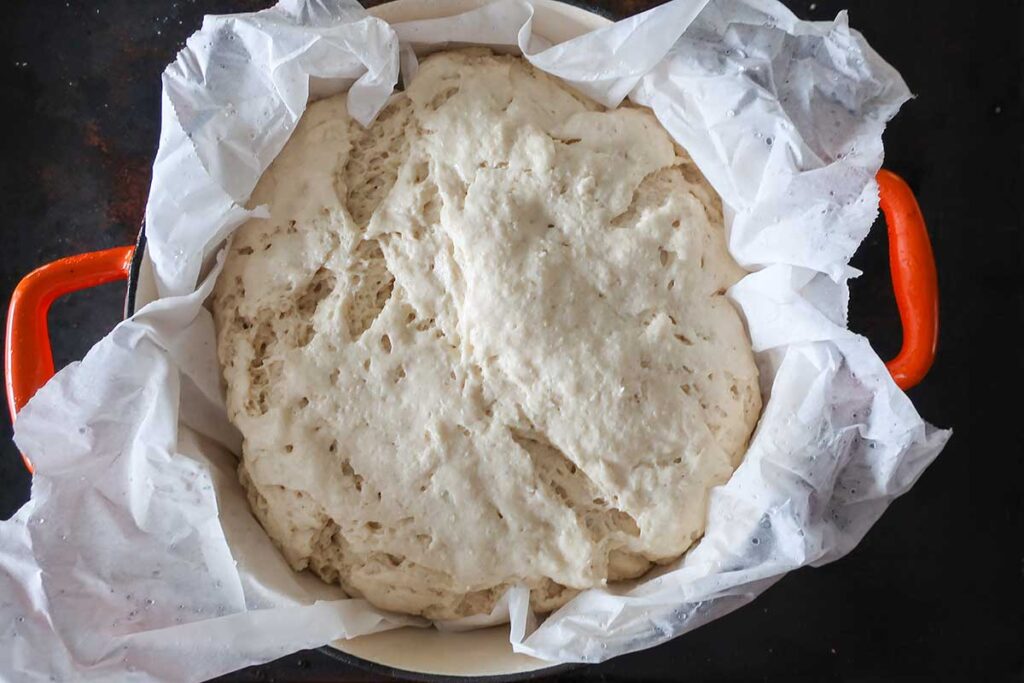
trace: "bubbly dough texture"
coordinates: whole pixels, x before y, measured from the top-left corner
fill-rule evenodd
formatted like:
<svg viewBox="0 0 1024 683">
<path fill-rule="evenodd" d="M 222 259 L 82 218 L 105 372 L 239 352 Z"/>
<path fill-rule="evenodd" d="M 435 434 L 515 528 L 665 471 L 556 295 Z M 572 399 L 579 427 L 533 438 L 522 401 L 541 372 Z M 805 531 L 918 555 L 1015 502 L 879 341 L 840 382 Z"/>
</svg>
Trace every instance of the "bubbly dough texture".
<svg viewBox="0 0 1024 683">
<path fill-rule="evenodd" d="M 342 96 L 313 103 L 285 148 L 258 184 L 251 203 L 269 205 L 271 218 L 252 220 L 237 231 L 213 300 L 230 417 L 245 436 L 240 473 L 255 514 L 296 570 L 308 569 L 383 608 L 444 620 L 488 611 L 507 586 L 530 586 L 534 609 L 549 612 L 585 588 L 632 577 L 679 556 L 702 534 L 709 489 L 726 481 L 741 458 L 760 411 L 757 374 L 746 330 L 723 292 L 744 274 L 726 252 L 720 202 L 692 162 L 644 108 L 603 109 L 517 58 L 469 50 L 434 55 L 367 131 L 348 117 Z"/>
</svg>

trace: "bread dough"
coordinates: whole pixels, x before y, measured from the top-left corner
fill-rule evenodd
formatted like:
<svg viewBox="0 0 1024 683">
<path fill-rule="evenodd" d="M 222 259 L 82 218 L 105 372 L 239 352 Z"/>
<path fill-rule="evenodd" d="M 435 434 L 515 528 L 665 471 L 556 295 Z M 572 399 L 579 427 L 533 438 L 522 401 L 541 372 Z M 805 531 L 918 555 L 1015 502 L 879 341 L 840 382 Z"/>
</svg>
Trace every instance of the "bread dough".
<svg viewBox="0 0 1024 683">
<path fill-rule="evenodd" d="M 709 489 L 726 481 L 741 458 L 760 411 L 757 374 L 744 324 L 723 293 L 744 274 L 726 251 L 720 202 L 695 166 L 646 109 L 627 106 L 608 111 L 518 58 L 471 50 L 438 54 L 426 60 L 405 94 L 397 94 L 368 130 L 348 118 L 343 95 L 311 104 L 286 146 L 259 182 L 250 204 L 269 206 L 270 218 L 251 220 L 236 232 L 212 301 L 230 416 L 245 437 L 240 473 L 256 516 L 296 570 L 308 569 L 385 609 L 446 619 L 486 612 L 511 584 L 527 585 L 534 609 L 549 612 L 583 589 L 634 576 L 679 556 L 702 534 Z"/>
</svg>

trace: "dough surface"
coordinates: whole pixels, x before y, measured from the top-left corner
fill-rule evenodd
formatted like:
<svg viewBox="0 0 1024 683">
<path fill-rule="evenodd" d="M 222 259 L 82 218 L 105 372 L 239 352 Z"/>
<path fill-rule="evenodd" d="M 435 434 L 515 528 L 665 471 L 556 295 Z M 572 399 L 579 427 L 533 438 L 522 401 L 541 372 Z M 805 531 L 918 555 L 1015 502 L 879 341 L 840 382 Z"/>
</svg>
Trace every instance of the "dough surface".
<svg viewBox="0 0 1024 683">
<path fill-rule="evenodd" d="M 583 589 L 638 575 L 680 556 L 703 532 L 709 489 L 727 481 L 742 455 L 762 407 L 748 333 L 723 292 L 744 274 L 727 253 L 719 200 L 691 161 L 645 108 L 604 109 L 518 59 L 470 49 L 434 55 L 366 131 L 347 116 L 344 95 L 311 104 L 286 147 L 258 183 L 250 205 L 268 205 L 270 218 L 251 220 L 237 231 L 212 300 L 230 417 L 245 436 L 239 473 L 257 517 L 296 571 L 306 568 L 383 608 L 442 620 L 487 612 L 509 585 L 530 586 L 533 608 L 549 612 Z"/>
</svg>

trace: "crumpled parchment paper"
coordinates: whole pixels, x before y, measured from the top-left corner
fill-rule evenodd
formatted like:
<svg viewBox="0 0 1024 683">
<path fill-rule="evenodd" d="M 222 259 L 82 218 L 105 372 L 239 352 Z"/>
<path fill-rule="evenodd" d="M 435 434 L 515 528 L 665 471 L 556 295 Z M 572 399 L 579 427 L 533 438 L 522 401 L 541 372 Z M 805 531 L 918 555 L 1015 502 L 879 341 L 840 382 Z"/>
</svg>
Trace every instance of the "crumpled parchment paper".
<svg viewBox="0 0 1024 683">
<path fill-rule="evenodd" d="M 203 304 L 219 271 L 218 250 L 234 228 L 262 210 L 244 208 L 257 179 L 284 144 L 310 98 L 348 89 L 349 109 L 363 123 L 371 122 L 400 77 L 415 72 L 415 55 L 452 45 L 481 44 L 521 51 L 534 63 L 610 107 L 627 97 L 650 108 L 707 175 L 726 203 L 730 251 L 751 273 L 728 292 L 747 320 L 762 375 L 765 409 L 744 461 L 729 482 L 712 493 L 705 536 L 684 558 L 633 584 L 585 592 L 537 625 L 523 588 L 512 588 L 491 616 L 444 626 L 458 629 L 509 618 L 514 649 L 551 661 L 597 661 L 660 643 L 745 604 L 793 568 L 836 560 L 855 546 L 892 500 L 909 488 L 950 437 L 923 422 L 868 343 L 846 328 L 848 261 L 876 218 L 882 128 L 910 94 L 897 73 L 874 53 L 841 13 L 834 22 L 802 22 L 774 0 L 678 0 L 557 46 L 532 31 L 533 8 L 523 0 L 500 0 L 458 17 L 393 25 L 368 16 L 353 0 L 285 0 L 265 12 L 208 18 L 163 75 L 162 133 L 145 217 L 159 296 L 43 387 L 18 416 L 15 441 L 36 465 L 31 500 L 9 521 L 0 523 L 0 677 L 9 680 L 195 681 L 330 641 L 424 621 L 385 613 L 288 567 L 252 516 L 234 474 L 240 437 L 226 420 L 211 316 Z"/>
</svg>

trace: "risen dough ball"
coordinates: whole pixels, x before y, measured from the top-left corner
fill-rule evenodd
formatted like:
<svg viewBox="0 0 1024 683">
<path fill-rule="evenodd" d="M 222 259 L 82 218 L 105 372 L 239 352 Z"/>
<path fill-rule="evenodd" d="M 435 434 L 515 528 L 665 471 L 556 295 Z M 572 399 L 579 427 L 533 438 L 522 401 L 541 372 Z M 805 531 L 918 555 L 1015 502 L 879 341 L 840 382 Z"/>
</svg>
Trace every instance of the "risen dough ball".
<svg viewBox="0 0 1024 683">
<path fill-rule="evenodd" d="M 756 371 L 744 326 L 723 292 L 743 275 L 725 250 L 720 203 L 692 162 L 644 108 L 604 109 L 518 59 L 472 50 L 427 58 L 407 92 L 396 97 L 367 131 L 348 117 L 343 95 L 313 104 L 253 194 L 252 205 L 267 204 L 272 217 L 249 221 L 236 234 L 213 300 L 230 417 L 245 436 L 240 473 L 256 515 L 296 570 L 308 569 L 383 608 L 441 619 L 486 612 L 507 587 L 519 582 L 531 588 L 534 608 L 549 612 L 583 589 L 634 576 L 679 556 L 702 534 L 709 489 L 726 481 L 742 456 L 760 410 Z"/>
</svg>

